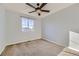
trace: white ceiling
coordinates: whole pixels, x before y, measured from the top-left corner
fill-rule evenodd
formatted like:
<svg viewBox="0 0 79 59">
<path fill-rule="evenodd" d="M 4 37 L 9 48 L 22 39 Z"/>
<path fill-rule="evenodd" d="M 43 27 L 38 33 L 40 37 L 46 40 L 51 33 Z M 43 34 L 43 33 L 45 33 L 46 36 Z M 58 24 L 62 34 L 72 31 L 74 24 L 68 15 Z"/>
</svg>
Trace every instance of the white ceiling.
<svg viewBox="0 0 79 59">
<path fill-rule="evenodd" d="M 72 5 L 72 3 L 49 3 L 41 9 L 43 9 L 46 10 L 44 9 L 49 10 L 51 11 L 48 13 L 44 12 L 40 12 L 41 14 L 41 16 L 38 16 L 37 12 L 31 13 L 27 13 L 34 10 L 33 8 L 29 6 L 24 4 L 25 3 L 3 3 L 2 5 L 8 10 L 10 10 L 18 12 L 32 16 L 37 18 L 40 17 L 41 18 L 49 15 L 56 12 L 68 7 Z M 34 3 L 30 3 L 35 6 L 37 5 Z"/>
</svg>

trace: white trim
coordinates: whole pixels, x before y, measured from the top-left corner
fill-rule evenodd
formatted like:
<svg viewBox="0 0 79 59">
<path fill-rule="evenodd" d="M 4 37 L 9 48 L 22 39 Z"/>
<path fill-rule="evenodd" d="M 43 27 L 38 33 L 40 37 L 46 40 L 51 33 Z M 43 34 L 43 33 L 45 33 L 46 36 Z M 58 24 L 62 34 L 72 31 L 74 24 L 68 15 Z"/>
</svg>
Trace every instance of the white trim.
<svg viewBox="0 0 79 59">
<path fill-rule="evenodd" d="M 49 39 L 43 38 L 44 39 L 52 43 L 54 43 L 60 46 L 64 47 L 66 47 L 54 41 L 50 41 Z"/>
</svg>

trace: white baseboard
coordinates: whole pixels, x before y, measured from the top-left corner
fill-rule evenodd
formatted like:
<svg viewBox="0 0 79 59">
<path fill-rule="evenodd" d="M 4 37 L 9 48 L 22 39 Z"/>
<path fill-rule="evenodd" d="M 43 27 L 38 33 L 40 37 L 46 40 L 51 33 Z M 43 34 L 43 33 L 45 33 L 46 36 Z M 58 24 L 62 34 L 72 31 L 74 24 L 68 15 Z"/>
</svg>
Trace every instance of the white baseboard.
<svg viewBox="0 0 79 59">
<path fill-rule="evenodd" d="M 20 43 L 29 41 L 34 40 L 41 39 L 39 38 L 35 38 L 37 39 L 32 39 L 20 41 L 12 42 L 7 43 L 6 45 L 10 45 Z"/>
<path fill-rule="evenodd" d="M 40 39 L 41 38 L 35 38 L 37 39 L 33 39 L 21 41 L 15 42 L 7 43 L 3 46 L 0 48 L 0 55 L 2 53 L 6 46 L 19 43 L 26 42 L 28 41 Z"/>
<path fill-rule="evenodd" d="M 1 54 L 5 48 L 6 46 L 5 44 L 4 46 L 0 48 L 0 56 Z"/>
<path fill-rule="evenodd" d="M 64 47 L 66 47 L 54 41 L 50 41 L 49 39 L 43 38 L 44 39 L 52 43 L 54 43 L 60 46 Z"/>
</svg>

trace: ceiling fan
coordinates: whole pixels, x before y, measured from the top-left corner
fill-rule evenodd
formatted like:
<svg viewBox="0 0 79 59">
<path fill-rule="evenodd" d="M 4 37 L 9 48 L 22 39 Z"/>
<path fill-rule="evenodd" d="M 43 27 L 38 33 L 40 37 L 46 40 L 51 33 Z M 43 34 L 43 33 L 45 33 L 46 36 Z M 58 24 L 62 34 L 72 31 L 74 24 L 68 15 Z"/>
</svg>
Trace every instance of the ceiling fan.
<svg viewBox="0 0 79 59">
<path fill-rule="evenodd" d="M 40 3 L 35 4 L 38 6 L 36 7 L 35 7 L 29 3 L 24 3 L 27 5 L 35 9 L 35 10 L 28 13 L 31 13 L 39 11 L 38 10 L 42 12 L 50 12 L 49 10 L 45 10 L 41 9 L 48 3 L 42 3 L 40 6 Z M 38 13 L 38 17 L 39 16 L 42 14 Z"/>
</svg>

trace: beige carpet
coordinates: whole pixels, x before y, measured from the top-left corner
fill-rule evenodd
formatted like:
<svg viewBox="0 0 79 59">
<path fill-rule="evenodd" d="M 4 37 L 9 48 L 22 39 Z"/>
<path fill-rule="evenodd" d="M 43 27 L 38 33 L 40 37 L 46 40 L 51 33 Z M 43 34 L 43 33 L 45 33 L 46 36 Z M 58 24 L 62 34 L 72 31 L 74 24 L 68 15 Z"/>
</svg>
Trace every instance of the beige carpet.
<svg viewBox="0 0 79 59">
<path fill-rule="evenodd" d="M 21 43 L 7 46 L 4 50 L 1 55 L 4 56 L 55 56 L 59 54 L 63 49 L 64 47 L 54 44 L 56 43 L 51 43 L 47 41 L 42 39 L 37 39 L 39 40 L 35 40 Z"/>
</svg>

